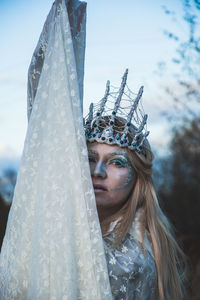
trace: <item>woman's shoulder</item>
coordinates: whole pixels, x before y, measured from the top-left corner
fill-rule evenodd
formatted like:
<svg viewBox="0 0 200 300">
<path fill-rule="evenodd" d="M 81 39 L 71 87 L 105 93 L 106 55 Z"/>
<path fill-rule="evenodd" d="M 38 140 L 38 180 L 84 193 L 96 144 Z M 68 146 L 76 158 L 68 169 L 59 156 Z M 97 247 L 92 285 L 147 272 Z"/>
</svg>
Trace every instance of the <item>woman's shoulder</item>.
<svg viewBox="0 0 200 300">
<path fill-rule="evenodd" d="M 143 240 L 141 230 L 141 226 L 140 222 L 143 211 L 139 210 L 137 212 L 131 227 L 129 231 L 121 242 L 117 247 L 112 247 L 116 234 L 112 233 L 104 238 L 104 246 L 108 264 L 117 264 L 124 267 L 126 269 L 128 266 L 129 272 L 141 272 L 148 269 L 150 273 L 156 273 L 156 269 L 155 264 L 154 257 L 150 240 L 148 235 L 148 231 L 144 232 L 144 242 Z M 111 227 L 116 226 L 117 222 L 113 223 L 115 224 L 111 224 Z"/>
<path fill-rule="evenodd" d="M 142 235 L 142 221 L 144 212 L 142 208 L 137 211 L 133 222 L 128 234 L 132 240 L 135 240 L 140 243 L 141 246 L 142 244 L 142 248 L 144 248 L 152 257 L 154 260 L 154 253 L 153 255 L 152 245 L 149 233 L 147 230 L 144 230 L 144 232 Z"/>
<path fill-rule="evenodd" d="M 156 290 L 157 278 L 155 262 L 153 257 L 150 243 L 147 242 L 147 236 L 145 239 L 145 248 L 144 248 L 140 239 L 140 236 L 136 229 L 138 229 L 133 225 L 130 230 L 122 241 L 116 248 L 111 248 L 114 241 L 114 236 L 115 235 L 111 234 L 104 238 L 104 244 L 108 270 L 111 285 L 112 293 L 117 297 L 122 297 L 119 299 L 130 299 L 126 297 L 128 297 L 131 295 L 135 297 L 134 299 L 156 299 Z"/>
<path fill-rule="evenodd" d="M 128 251 L 133 252 L 143 253 L 144 252 L 146 256 L 151 255 L 154 261 L 154 256 L 150 239 L 149 234 L 147 230 L 145 230 L 144 234 L 142 234 L 142 230 L 141 221 L 143 214 L 144 213 L 142 209 L 138 209 L 131 227 L 129 231 L 121 242 L 118 247 L 114 248 L 116 252 L 117 251 L 122 251 L 122 253 L 128 253 Z M 117 224 L 120 220 L 117 220 L 111 223 L 109 231 L 113 233 L 107 235 L 104 239 L 105 248 L 112 249 L 113 242 L 114 244 L 115 234 L 113 231 Z"/>
<path fill-rule="evenodd" d="M 116 247 L 112 247 L 114 240 L 114 235 L 112 234 L 104 238 L 104 244 L 105 252 L 107 259 L 107 265 L 116 265 L 130 273 L 134 273 L 146 271 L 152 273 L 156 272 L 155 264 L 153 254 L 150 243 L 145 236 L 145 247 L 143 247 L 142 242 L 136 237 L 134 232 L 129 231 L 124 238 L 120 244 Z"/>
</svg>

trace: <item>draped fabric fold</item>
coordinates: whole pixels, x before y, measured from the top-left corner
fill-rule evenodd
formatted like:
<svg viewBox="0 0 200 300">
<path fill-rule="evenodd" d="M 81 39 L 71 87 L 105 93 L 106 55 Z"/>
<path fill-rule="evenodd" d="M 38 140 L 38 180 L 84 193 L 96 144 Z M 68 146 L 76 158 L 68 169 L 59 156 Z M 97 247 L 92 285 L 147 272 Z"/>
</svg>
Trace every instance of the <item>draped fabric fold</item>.
<svg viewBox="0 0 200 300">
<path fill-rule="evenodd" d="M 111 294 L 100 228 L 96 208 L 95 199 L 91 183 L 83 125 L 81 104 L 84 58 L 84 48 L 80 41 L 84 38 L 84 24 L 81 33 L 75 40 L 70 28 L 70 22 L 76 21 L 76 13 L 68 18 L 67 7 L 65 1 L 56 1 L 51 10 L 42 34 L 31 63 L 29 81 L 29 123 L 14 196 L 0 258 L 0 300 L 42 300 L 111 299 Z M 79 5 L 80 1 L 70 1 L 74 5 Z M 36 60 L 38 52 L 41 57 L 40 62 Z M 41 46 L 41 37 L 45 42 L 44 47 Z M 34 69 L 33 65 L 39 67 Z"/>
<path fill-rule="evenodd" d="M 66 0 L 65 6 L 67 10 L 69 23 L 73 45 L 74 54 L 76 65 L 77 76 L 79 87 L 81 106 L 82 109 L 83 103 L 83 88 L 84 66 L 85 49 L 86 27 L 86 3 L 78 0 Z M 52 24 L 58 12 L 57 6 L 58 6 L 60 1 L 58 0 L 54 2 L 54 3 L 48 15 L 46 20 L 41 34 L 37 45 L 32 58 L 31 63 L 29 67 L 28 78 L 27 105 L 27 114 L 29 120 L 37 90 L 40 77 L 49 40 L 51 32 Z"/>
</svg>

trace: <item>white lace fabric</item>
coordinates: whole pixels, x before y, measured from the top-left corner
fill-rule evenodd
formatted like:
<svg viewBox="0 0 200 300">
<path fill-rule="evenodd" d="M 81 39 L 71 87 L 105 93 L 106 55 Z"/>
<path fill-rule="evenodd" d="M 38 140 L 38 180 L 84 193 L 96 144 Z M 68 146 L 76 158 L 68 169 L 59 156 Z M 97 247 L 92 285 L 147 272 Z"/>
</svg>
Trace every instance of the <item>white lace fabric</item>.
<svg viewBox="0 0 200 300">
<path fill-rule="evenodd" d="M 29 123 L 14 196 L 0 258 L 0 300 L 41 300 L 112 299 L 100 228 L 96 208 L 95 199 L 91 183 L 83 125 L 80 95 L 82 86 L 84 49 L 81 53 L 80 41 L 74 42 L 71 33 L 65 1 L 56 1 L 51 10 L 44 28 L 48 28 L 45 40 L 43 31 L 31 64 L 39 68 L 29 68 L 32 72 L 32 80 L 29 79 L 29 111 Z M 42 61 L 37 65 L 37 53 L 39 53 Z M 78 38 L 84 38 L 84 31 Z"/>
<path fill-rule="evenodd" d="M 148 238 L 148 232 L 145 230 L 144 241 L 145 251 L 142 245 L 142 237 L 140 228 L 141 224 L 141 218 L 144 213 L 143 209 L 139 208 L 136 213 L 134 220 L 130 229 L 120 244 L 120 245 L 114 248 L 111 247 L 115 238 L 115 234 L 112 233 L 104 238 L 104 244 L 108 269 L 111 288 L 113 299 L 118 300 L 131 300 L 135 299 L 140 300 L 158 300 L 157 275 L 154 257 L 151 244 Z M 110 230 L 113 230 L 119 220 L 111 223 Z"/>
</svg>

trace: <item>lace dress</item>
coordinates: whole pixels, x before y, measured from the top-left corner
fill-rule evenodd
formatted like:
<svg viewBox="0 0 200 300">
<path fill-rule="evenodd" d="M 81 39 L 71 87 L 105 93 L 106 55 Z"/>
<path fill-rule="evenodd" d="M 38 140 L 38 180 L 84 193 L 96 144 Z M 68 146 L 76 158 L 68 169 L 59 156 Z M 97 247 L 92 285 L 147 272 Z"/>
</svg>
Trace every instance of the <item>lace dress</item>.
<svg viewBox="0 0 200 300">
<path fill-rule="evenodd" d="M 138 214 L 137 212 L 135 220 L 132 225 L 132 227 L 118 247 L 114 248 L 111 247 L 114 240 L 114 234 L 112 233 L 108 236 L 104 238 L 104 245 L 111 288 L 113 299 L 118 300 L 154 300 L 158 299 L 157 292 L 157 277 L 155 264 L 151 246 L 146 233 L 144 241 L 146 249 L 145 251 L 142 247 L 138 219 Z"/>
</svg>

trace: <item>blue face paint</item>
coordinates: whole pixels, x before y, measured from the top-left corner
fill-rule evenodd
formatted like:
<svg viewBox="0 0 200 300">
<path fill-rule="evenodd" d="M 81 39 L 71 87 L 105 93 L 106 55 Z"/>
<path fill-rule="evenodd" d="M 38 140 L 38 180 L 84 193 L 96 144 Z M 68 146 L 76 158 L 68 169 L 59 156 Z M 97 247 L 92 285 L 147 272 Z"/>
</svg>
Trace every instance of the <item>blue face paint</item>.
<svg viewBox="0 0 200 300">
<path fill-rule="evenodd" d="M 107 156 L 103 159 L 98 167 L 98 170 L 96 170 L 98 163 L 99 158 L 97 152 L 89 149 L 89 153 L 88 158 L 90 163 L 91 171 L 91 175 L 94 175 L 95 172 L 99 174 L 99 175 L 103 177 L 107 175 L 104 174 L 109 171 L 109 167 L 111 166 L 115 166 L 116 168 L 115 175 L 118 171 L 118 167 L 119 169 L 124 168 L 128 168 L 129 173 L 128 174 L 124 184 L 121 186 L 116 187 L 118 188 L 111 189 L 111 191 L 119 190 L 127 188 L 132 183 L 134 176 L 134 174 L 133 169 L 128 159 L 127 155 L 125 151 L 121 149 L 115 152 L 109 153 L 108 158 Z M 111 157 L 116 156 L 115 159 Z"/>
<path fill-rule="evenodd" d="M 123 157 L 122 159 L 118 158 L 114 159 L 113 161 L 117 163 L 119 168 L 124 168 L 128 167 L 129 173 L 127 178 L 125 182 L 122 186 L 119 187 L 111 190 L 114 190 L 112 191 L 124 189 L 128 187 L 132 183 L 134 176 L 133 168 L 130 163 L 127 157 L 127 154 L 125 153 L 122 154 L 120 154 L 120 156 L 122 155 Z"/>
<path fill-rule="evenodd" d="M 109 215 L 116 213 L 124 204 L 129 198 L 134 186 L 134 181 L 135 177 L 134 170 L 128 158 L 125 150 L 117 146 L 113 145 L 109 145 L 95 142 L 95 143 L 88 144 L 88 152 L 91 175 L 95 196 L 98 212 L 100 219 L 105 219 Z"/>
</svg>

